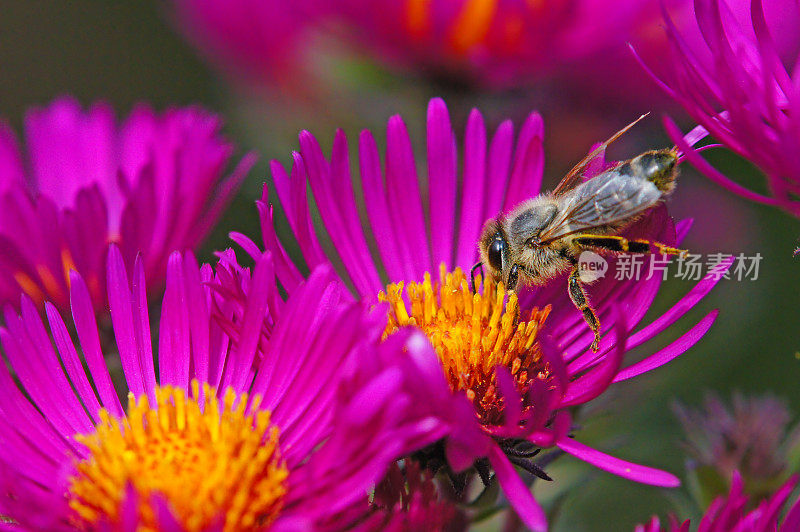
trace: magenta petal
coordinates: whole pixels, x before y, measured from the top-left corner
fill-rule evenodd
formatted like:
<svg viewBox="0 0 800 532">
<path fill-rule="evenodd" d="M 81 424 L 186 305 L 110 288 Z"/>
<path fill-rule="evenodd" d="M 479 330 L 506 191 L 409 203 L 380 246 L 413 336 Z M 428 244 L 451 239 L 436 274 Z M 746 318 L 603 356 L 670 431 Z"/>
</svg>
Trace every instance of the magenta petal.
<svg viewBox="0 0 800 532">
<path fill-rule="evenodd" d="M 395 226 L 389 207 L 388 195 L 383 180 L 380 157 L 374 137 L 369 131 L 363 131 L 359 137 L 359 167 L 361 176 L 363 197 L 367 213 L 383 265 L 390 280 L 398 281 L 408 277 L 409 273 L 406 269 L 412 266 L 404 259 L 406 252 L 400 235 L 396 234 L 402 226 Z"/>
<path fill-rule="evenodd" d="M 330 163 L 326 160 L 316 139 L 308 132 L 301 132 L 300 139 L 301 152 L 308 177 L 321 217 L 351 279 L 357 290 L 362 293 L 376 292 L 381 285 L 371 258 L 355 205 L 349 166 L 347 142 L 344 134 L 340 129 L 335 136 Z"/>
<path fill-rule="evenodd" d="M 189 321 L 191 334 L 193 377 L 201 383 L 207 382 L 209 374 L 209 355 L 210 335 L 209 326 L 211 318 L 207 304 L 205 290 L 202 283 L 201 273 L 194 255 L 190 252 L 186 252 L 183 259 L 184 277 L 186 284 L 185 292 L 187 297 L 186 307 L 191 317 Z"/>
<path fill-rule="evenodd" d="M 163 299 L 159 333 L 159 362 L 160 384 L 167 384 L 188 389 L 190 373 L 190 318 L 185 290 L 187 284 L 184 279 L 183 260 L 180 253 L 176 252 L 170 255 L 167 272 L 167 287 Z"/>
<path fill-rule="evenodd" d="M 85 359 L 102 404 L 112 415 L 120 417 L 125 415 L 113 385 L 100 347 L 99 336 L 94 312 L 86 286 L 82 278 L 72 270 L 70 277 L 72 314 Z"/>
<path fill-rule="evenodd" d="M 800 530 L 800 497 L 798 497 L 785 516 L 783 521 L 779 529 L 779 532 L 791 532 Z"/>
<path fill-rule="evenodd" d="M 280 320 L 273 332 L 251 388 L 252 393 L 262 395 L 261 408 L 272 410 L 272 422 L 281 427 L 282 441 L 295 451 L 313 448 L 328 430 L 332 413 L 330 408 L 335 400 L 341 371 L 347 373 L 347 355 L 361 337 L 364 341 L 374 339 L 380 328 L 375 324 L 355 330 L 347 325 L 358 320 L 360 306 L 356 305 L 337 310 L 337 301 L 342 302 L 340 285 L 331 282 L 331 269 L 322 265 L 313 271 L 307 282 L 291 297 L 282 311 Z M 281 355 L 291 351 L 292 357 Z"/>
<path fill-rule="evenodd" d="M 695 127 L 685 135 L 683 137 L 684 141 L 690 146 L 694 146 L 709 135 L 708 131 L 702 126 L 698 126 Z"/>
<path fill-rule="evenodd" d="M 635 464 L 613 457 L 591 448 L 572 439 L 566 438 L 557 442 L 557 446 L 566 452 L 601 469 L 630 480 L 646 484 L 663 487 L 676 487 L 680 486 L 680 480 L 674 475 L 657 469 Z"/>
<path fill-rule="evenodd" d="M 489 454 L 489 460 L 506 497 L 525 525 L 534 531 L 547 531 L 546 515 L 533 496 L 530 490 L 522 480 L 512 464 L 497 445 L 492 445 Z"/>
<path fill-rule="evenodd" d="M 670 326 L 691 309 L 722 279 L 722 275 L 715 275 L 710 272 L 700 281 L 682 298 L 674 305 L 655 320 L 629 337 L 628 343 L 630 349 L 638 346 L 651 339 Z M 732 256 L 719 266 L 725 265 L 726 269 L 719 272 L 721 273 L 727 270 L 734 261 L 734 257 Z"/>
<path fill-rule="evenodd" d="M 109 303 L 114 331 L 126 380 L 130 391 L 137 397 L 145 394 L 145 389 L 142 370 L 139 361 L 139 351 L 135 336 L 133 310 L 128 276 L 119 247 L 113 244 L 109 246 L 107 271 Z"/>
<path fill-rule="evenodd" d="M 634 532 L 661 532 L 660 522 L 657 516 L 653 516 L 650 521 L 646 526 L 641 524 L 637 525 L 634 530 Z"/>
<path fill-rule="evenodd" d="M 437 355 L 427 336 L 418 329 L 412 328 L 407 340 L 406 349 L 409 363 L 413 366 L 413 372 L 420 375 L 424 379 L 425 391 L 437 401 L 444 401 L 452 395 Z"/>
<path fill-rule="evenodd" d="M 641 361 L 626 368 L 619 372 L 612 382 L 619 382 L 647 372 L 659 367 L 667 363 L 680 355 L 689 349 L 703 337 L 710 328 L 720 311 L 716 310 L 711 312 L 706 316 L 686 333 L 666 347 Z"/>
<path fill-rule="evenodd" d="M 72 426 L 79 432 L 91 430 L 92 424 L 85 411 L 84 407 L 75 395 L 62 369 L 52 345 L 51 341 L 35 306 L 27 297 L 23 297 L 21 304 L 22 310 L 22 319 L 26 332 L 18 335 L 18 339 L 27 332 L 27 343 L 30 347 L 26 355 L 30 362 L 36 365 L 39 373 L 36 380 L 46 388 L 54 401 L 58 406 L 59 413 L 65 415 Z M 9 360 L 13 361 L 9 352 Z"/>
<path fill-rule="evenodd" d="M 541 447 L 552 447 L 559 441 L 566 438 L 572 427 L 572 419 L 568 410 L 559 410 L 555 415 L 554 421 L 550 430 L 543 430 L 537 431 L 527 436 L 527 440 Z"/>
<path fill-rule="evenodd" d="M 26 427 L 29 433 L 39 443 L 39 453 L 53 457 L 59 457 L 70 451 L 70 447 L 56 429 L 52 422 L 48 421 L 42 414 L 18 388 L 4 362 L 0 370 L 0 422 L 10 422 L 16 427 Z M 7 330 L 0 328 L 0 341 L 7 352 L 9 348 L 9 335 Z M 5 439 L 15 436 L 14 431 L 10 430 L 2 434 Z M 27 442 L 19 447 L 26 448 Z"/>
<path fill-rule="evenodd" d="M 348 236 L 354 249 L 353 253 L 343 257 L 345 266 L 348 270 L 353 272 L 352 277 L 356 290 L 360 293 L 377 293 L 383 286 L 372 258 L 361 222 L 356 203 L 351 174 L 347 138 L 342 130 L 338 130 L 334 138 L 330 162 L 332 179 L 326 184 L 327 194 L 337 198 L 336 205 L 339 209 L 342 221 L 346 224 Z"/>
<path fill-rule="evenodd" d="M 251 368 L 261 331 L 261 325 L 267 310 L 269 295 L 274 277 L 274 272 L 270 253 L 265 253 L 256 265 L 251 285 L 251 293 L 242 320 L 240 340 L 233 347 L 223 381 L 223 388 L 231 386 L 238 391 L 243 391 L 251 375 Z"/>
<path fill-rule="evenodd" d="M 377 416 L 385 407 L 384 400 L 389 396 L 395 395 L 401 390 L 403 375 L 397 368 L 390 368 L 375 376 L 369 383 L 354 394 L 346 408 L 342 413 L 344 417 L 356 420 L 369 420 Z"/>
<path fill-rule="evenodd" d="M 230 232 L 228 235 L 230 239 L 240 246 L 255 262 L 263 254 L 256 244 L 247 236 L 238 232 Z"/>
<path fill-rule="evenodd" d="M 444 261 L 448 270 L 452 269 L 457 181 L 456 170 L 457 163 L 456 142 L 446 105 L 441 98 L 434 98 L 429 102 L 427 124 L 427 149 L 429 190 L 428 199 L 428 206 L 431 234 L 431 244 L 433 265 L 437 266 Z"/>
<path fill-rule="evenodd" d="M 495 216 L 502 211 L 509 180 L 509 171 L 514 141 L 514 127 L 511 120 L 504 120 L 497 128 L 489 146 L 489 161 L 486 179 L 488 183 L 487 194 L 482 218 L 485 220 Z"/>
<path fill-rule="evenodd" d="M 26 135 L 31 155 L 30 159 L 36 185 L 41 190 L 48 190 L 48 195 L 63 207 L 69 205 L 79 188 L 93 182 L 103 183 L 104 194 L 114 193 L 113 187 L 115 175 L 113 155 L 114 145 L 114 121 L 113 110 L 105 103 L 95 103 L 85 114 L 75 98 L 63 97 L 54 101 L 49 107 L 31 110 L 26 117 Z"/>
<path fill-rule="evenodd" d="M 394 207 L 389 212 L 396 230 L 401 228 L 398 245 L 403 246 L 409 265 L 413 268 L 406 279 L 421 281 L 424 273 L 433 269 L 424 218 L 413 150 L 407 128 L 401 117 L 394 116 L 389 119 L 386 132 L 386 188 Z"/>
<path fill-rule="evenodd" d="M 486 180 L 487 162 L 487 149 L 486 128 L 482 115 L 477 109 L 472 109 L 466 127 L 463 161 L 463 176 L 461 194 L 460 223 L 458 235 L 458 245 L 455 265 L 463 268 L 471 266 L 477 256 L 477 248 L 476 244 L 482 226 L 486 220 L 483 206 L 486 202 L 486 190 L 490 183 Z"/>
<path fill-rule="evenodd" d="M 143 382 L 149 399 L 155 404 L 155 394 L 156 380 L 153 356 L 147 296 L 147 285 L 145 275 L 144 262 L 141 256 L 137 256 L 134 266 L 134 272 L 132 286 L 132 309 L 136 342 Z"/>
<path fill-rule="evenodd" d="M 98 414 L 100 407 L 95 394 L 87 378 L 65 324 L 55 308 L 52 304 L 46 302 L 45 309 L 52 336 L 71 381 L 75 387 L 81 401 L 86 407 L 95 423 L 100 421 Z"/>
<path fill-rule="evenodd" d="M 300 153 L 293 152 L 292 156 L 291 177 L 287 177 L 281 166 L 274 160 L 272 164 L 274 182 L 285 211 L 293 228 L 298 243 L 309 268 L 312 268 L 320 264 L 327 264 L 329 261 L 319 242 L 309 210 L 307 192 L 309 177 L 306 165 Z M 285 191 L 281 196 L 281 189 L 289 186 L 288 198 Z M 288 180 L 283 187 L 280 186 L 283 180 Z M 267 190 L 266 183 L 263 190 Z"/>
<path fill-rule="evenodd" d="M 544 165 L 544 150 L 543 146 L 544 126 L 541 116 L 535 112 L 530 114 L 521 128 L 508 185 L 508 190 L 504 202 L 503 211 L 508 211 L 521 202 L 539 194 L 541 187 Z"/>
<path fill-rule="evenodd" d="M 151 505 L 154 511 L 156 523 L 156 527 L 159 532 L 181 532 L 185 529 L 176 517 L 168 500 L 163 496 L 157 492 L 151 494 Z M 210 525 L 206 530 L 210 532 L 215 532 L 221 530 L 219 526 Z"/>
<path fill-rule="evenodd" d="M 670 137 L 676 145 L 683 152 L 685 158 L 693 164 L 696 168 L 710 179 L 728 190 L 747 199 L 768 205 L 782 207 L 786 206 L 786 202 L 756 193 L 731 180 L 717 170 L 697 153 L 684 139 L 683 135 L 675 124 L 670 118 L 664 117 L 664 127 Z"/>
<path fill-rule="evenodd" d="M 473 465 L 476 458 L 475 454 L 470 446 L 464 445 L 451 436 L 445 442 L 445 451 L 447 461 L 453 471 L 460 472 L 464 471 Z"/>
<path fill-rule="evenodd" d="M 798 477 L 795 475 L 787 482 L 782 485 L 768 500 L 761 503 L 760 510 L 761 510 L 759 520 L 762 523 L 776 523 L 783 506 L 788 498 L 791 494 L 798 482 Z M 769 529 L 775 530 L 774 528 L 765 526 L 763 529 L 765 532 Z"/>
<path fill-rule="evenodd" d="M 281 284 L 286 290 L 290 292 L 300 283 L 303 278 L 297 267 L 289 258 L 285 250 L 278 240 L 275 232 L 273 216 L 273 207 L 259 200 L 256 204 L 260 217 L 261 227 L 264 243 L 265 251 L 272 253 L 276 263 L 276 271 Z M 260 256 L 259 252 L 256 256 Z"/>
<path fill-rule="evenodd" d="M 446 441 L 445 451 L 448 463 L 454 471 L 463 471 L 472 465 L 476 459 L 486 456 L 493 442 L 477 423 L 475 419 L 474 409 L 464 396 L 456 396 L 446 420 L 450 423 L 450 433 Z M 434 412 L 435 416 L 440 412 Z"/>
<path fill-rule="evenodd" d="M 139 506 L 140 502 L 138 493 L 132 484 L 128 483 L 126 487 L 119 514 L 119 518 L 121 526 L 120 532 L 135 532 L 139 524 Z M 112 529 L 111 523 L 101 523 L 101 527 Z"/>
</svg>

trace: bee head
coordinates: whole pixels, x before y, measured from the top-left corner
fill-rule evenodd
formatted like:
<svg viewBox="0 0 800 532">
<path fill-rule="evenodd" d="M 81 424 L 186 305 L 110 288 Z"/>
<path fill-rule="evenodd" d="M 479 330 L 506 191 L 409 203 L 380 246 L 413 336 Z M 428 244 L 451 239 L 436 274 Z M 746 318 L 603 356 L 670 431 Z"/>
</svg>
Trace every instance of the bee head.
<svg viewBox="0 0 800 532">
<path fill-rule="evenodd" d="M 482 262 L 489 269 L 491 274 L 495 280 L 499 280 L 504 277 L 505 271 L 509 265 L 509 252 L 507 240 L 499 222 L 493 219 L 487 222 L 483 229 L 480 241 L 480 253 Z"/>
</svg>

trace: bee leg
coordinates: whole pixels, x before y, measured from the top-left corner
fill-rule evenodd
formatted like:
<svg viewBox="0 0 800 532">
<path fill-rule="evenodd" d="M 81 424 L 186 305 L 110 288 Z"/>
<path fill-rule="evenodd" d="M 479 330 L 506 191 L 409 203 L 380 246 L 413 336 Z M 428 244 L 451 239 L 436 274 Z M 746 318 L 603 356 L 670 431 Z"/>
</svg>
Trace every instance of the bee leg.
<svg viewBox="0 0 800 532">
<path fill-rule="evenodd" d="M 662 243 L 654 241 L 642 240 L 633 240 L 632 243 L 640 243 L 653 246 L 657 249 L 660 254 L 673 255 L 677 255 L 683 257 L 688 254 L 688 250 L 680 249 L 668 246 Z"/>
<path fill-rule="evenodd" d="M 596 353 L 599 349 L 600 335 L 600 323 L 594 311 L 587 301 L 585 292 L 581 284 L 579 276 L 579 270 L 575 267 L 571 273 L 568 280 L 568 291 L 571 299 L 576 308 L 582 312 L 584 319 L 590 328 L 594 333 L 594 339 L 591 345 L 591 350 Z"/>
<path fill-rule="evenodd" d="M 580 246 L 585 247 L 601 248 L 606 250 L 618 252 L 626 252 L 648 254 L 652 252 L 651 246 L 655 248 L 660 254 L 676 255 L 685 256 L 689 251 L 668 246 L 659 242 L 642 239 L 635 239 L 629 240 L 623 237 L 615 235 L 603 235 L 585 234 L 574 239 L 574 242 Z"/>
<path fill-rule="evenodd" d="M 478 261 L 472 268 L 470 273 L 471 277 L 472 285 L 472 292 L 473 294 L 477 292 L 476 277 L 476 271 L 480 269 L 482 279 L 483 277 L 483 273 L 482 262 Z"/>
</svg>

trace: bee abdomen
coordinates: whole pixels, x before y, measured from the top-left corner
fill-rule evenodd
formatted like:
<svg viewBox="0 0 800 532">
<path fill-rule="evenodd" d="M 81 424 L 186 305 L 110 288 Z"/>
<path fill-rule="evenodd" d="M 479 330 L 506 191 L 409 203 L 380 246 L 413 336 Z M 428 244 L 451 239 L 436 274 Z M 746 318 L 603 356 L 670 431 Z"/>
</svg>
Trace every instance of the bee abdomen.
<svg viewBox="0 0 800 532">
<path fill-rule="evenodd" d="M 678 173 L 677 166 L 678 158 L 676 153 L 671 150 L 666 149 L 646 152 L 628 161 L 619 167 L 617 171 L 623 174 L 628 174 L 651 182 L 664 194 L 670 193 L 674 189 L 676 180 Z"/>
</svg>

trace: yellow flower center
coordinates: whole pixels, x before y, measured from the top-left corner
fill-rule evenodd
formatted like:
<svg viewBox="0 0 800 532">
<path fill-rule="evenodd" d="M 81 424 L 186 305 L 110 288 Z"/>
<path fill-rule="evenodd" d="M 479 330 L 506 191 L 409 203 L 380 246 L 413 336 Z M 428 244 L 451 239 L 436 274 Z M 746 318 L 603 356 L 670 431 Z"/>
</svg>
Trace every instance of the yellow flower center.
<svg viewBox="0 0 800 532">
<path fill-rule="evenodd" d="M 199 531 L 222 522 L 226 531 L 244 531 L 261 529 L 273 521 L 283 507 L 288 471 L 280 456 L 278 442 L 278 428 L 270 425 L 270 412 L 258 410 L 259 399 L 256 395 L 247 415 L 248 394 L 238 395 L 228 388 L 221 405 L 212 387 L 204 385 L 201 403 L 198 382 L 192 381 L 192 397 L 187 398 L 185 389 L 166 386 L 156 389 L 157 407 L 151 408 L 146 397 L 129 397 L 128 416 L 120 421 L 103 410 L 100 414 L 102 421 L 94 433 L 75 437 L 90 450 L 90 458 L 77 462 L 69 487 L 69 503 L 75 514 L 75 524 L 81 529 L 90 529 L 100 521 L 113 525 L 120 523 L 123 500 L 128 489 L 132 488 L 137 496 L 139 531 L 156 531 L 158 527 L 152 495 L 157 494 L 166 501 L 183 530 Z"/>
<path fill-rule="evenodd" d="M 476 278 L 477 290 L 473 293 L 462 270 L 458 268 L 452 273 L 447 273 L 443 264 L 440 268 L 440 281 L 434 284 L 427 272 L 422 283 L 408 282 L 406 299 L 403 295 L 404 283 L 390 284 L 385 292 L 380 292 L 379 299 L 390 303 L 389 320 L 383 336 L 391 334 L 400 327 L 410 325 L 420 327 L 432 342 L 453 391 L 464 391 L 475 406 L 481 421 L 487 424 L 496 424 L 502 419 L 503 401 L 497 394 L 495 368 L 502 365 L 511 372 L 518 390 L 524 398 L 533 379 L 549 378 L 550 369 L 543 361 L 536 337 L 550 310 L 549 306 L 542 310 L 533 309 L 526 321 L 522 321 L 516 293 L 505 291 L 503 284 L 488 280 L 482 285 L 480 277 Z"/>
</svg>

